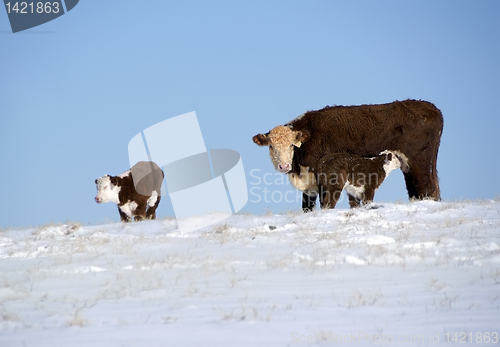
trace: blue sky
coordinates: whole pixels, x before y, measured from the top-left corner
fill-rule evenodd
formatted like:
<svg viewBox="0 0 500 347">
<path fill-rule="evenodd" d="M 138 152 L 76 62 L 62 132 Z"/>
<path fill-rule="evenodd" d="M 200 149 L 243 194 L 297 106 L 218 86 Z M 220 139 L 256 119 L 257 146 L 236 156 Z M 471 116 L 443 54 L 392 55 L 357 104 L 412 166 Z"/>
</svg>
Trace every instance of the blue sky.
<svg viewBox="0 0 500 347">
<path fill-rule="evenodd" d="M 207 148 L 228 148 L 240 152 L 247 175 L 248 188 L 253 190 L 243 211 L 258 213 L 300 210 L 300 199 L 287 202 L 279 198 L 292 188 L 273 168 L 266 149 L 254 145 L 251 136 L 285 123 L 306 111 L 330 105 L 349 105 L 383 103 L 410 98 L 431 101 L 443 112 L 445 123 L 438 163 L 443 200 L 466 199 L 492 199 L 500 193 L 499 132 L 500 126 L 500 1 L 490 1 L 94 1 L 82 1 L 69 13 L 43 25 L 15 34 L 11 33 L 6 11 L 0 11 L 0 227 L 20 227 L 71 221 L 89 224 L 120 220 L 114 204 L 98 205 L 94 202 L 96 178 L 107 173 L 115 175 L 129 169 L 127 147 L 132 137 L 146 128 L 166 119 L 191 111 L 196 111 Z M 375 201 L 408 201 L 402 174 L 394 171 L 375 195 Z M 164 197 L 158 210 L 158 217 L 174 216 L 169 197 Z M 266 199 L 263 188 L 275 193 Z M 265 177 L 270 184 L 256 184 Z"/>
</svg>

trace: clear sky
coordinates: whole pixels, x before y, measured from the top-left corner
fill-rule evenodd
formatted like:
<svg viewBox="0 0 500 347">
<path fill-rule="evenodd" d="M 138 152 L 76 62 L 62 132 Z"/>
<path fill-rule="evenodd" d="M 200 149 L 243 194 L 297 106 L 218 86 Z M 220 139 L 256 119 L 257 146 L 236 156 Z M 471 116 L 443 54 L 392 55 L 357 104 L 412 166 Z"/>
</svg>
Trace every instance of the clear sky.
<svg viewBox="0 0 500 347">
<path fill-rule="evenodd" d="M 300 195 L 284 194 L 293 189 L 282 174 L 275 173 L 266 149 L 254 145 L 251 136 L 287 122 L 306 111 L 330 105 L 350 105 L 383 103 L 410 98 L 431 101 L 443 112 L 445 123 L 438 163 L 443 200 L 464 199 L 492 199 L 500 193 L 500 1 L 119 1 L 83 0 L 70 12 L 50 22 L 12 35 L 5 9 L 0 11 L 0 227 L 20 227 L 71 221 L 89 224 L 120 220 L 115 204 L 95 204 L 95 178 L 107 174 L 118 175 L 129 168 L 127 146 L 132 137 L 146 128 L 166 119 L 192 111 L 196 112 L 207 148 L 227 148 L 240 152 L 247 177 L 250 199 L 243 211 L 255 213 L 278 213 L 301 208 Z M 398 171 L 391 174 L 375 196 L 375 201 L 408 201 L 402 174 Z M 174 216 L 168 196 L 162 200 L 157 213 L 159 217 Z M 337 206 L 347 208 L 345 201 Z"/>
</svg>

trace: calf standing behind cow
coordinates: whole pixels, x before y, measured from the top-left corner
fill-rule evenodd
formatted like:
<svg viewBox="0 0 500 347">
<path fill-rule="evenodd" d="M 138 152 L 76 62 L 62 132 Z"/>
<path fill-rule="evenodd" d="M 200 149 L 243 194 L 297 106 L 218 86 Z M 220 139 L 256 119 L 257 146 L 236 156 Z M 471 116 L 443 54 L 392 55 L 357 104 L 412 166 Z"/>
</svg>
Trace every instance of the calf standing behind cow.
<svg viewBox="0 0 500 347">
<path fill-rule="evenodd" d="M 321 159 L 318 167 L 317 182 L 319 189 L 319 197 L 322 208 L 334 208 L 340 197 L 342 190 L 345 190 L 349 199 L 350 208 L 360 207 L 361 202 L 365 205 L 373 201 L 375 192 L 379 187 L 391 171 L 400 168 L 401 162 L 398 158 L 396 153 L 389 151 L 384 151 L 378 156 L 370 158 L 366 158 L 354 155 L 341 153 L 339 154 L 328 155 Z"/>
<path fill-rule="evenodd" d="M 255 135 L 252 140 L 259 146 L 268 146 L 271 158 L 276 170 L 282 173 L 287 173 L 293 186 L 303 192 L 303 210 L 308 211 L 314 208 L 317 195 L 319 191 L 315 178 L 320 160 L 324 156 L 336 153 L 347 153 L 365 157 L 372 157 L 387 149 L 397 151 L 402 162 L 401 166 L 405 179 L 407 191 L 410 199 L 420 199 L 429 198 L 440 200 L 440 192 L 437 171 L 437 158 L 443 126 L 443 118 L 441 112 L 432 104 L 425 101 L 407 100 L 378 105 L 368 105 L 345 107 L 341 106 L 327 107 L 317 111 L 309 111 L 284 125 L 277 126 L 267 133 Z"/>
<path fill-rule="evenodd" d="M 156 211 L 161 199 L 161 187 L 164 176 L 163 171 L 153 162 L 141 161 L 120 175 L 116 176 L 105 175 L 95 180 L 97 191 L 95 199 L 96 203 L 102 203 L 113 202 L 117 204 L 120 217 L 122 222 L 130 222 L 133 216 L 135 221 L 139 221 L 145 219 L 156 219 Z"/>
</svg>

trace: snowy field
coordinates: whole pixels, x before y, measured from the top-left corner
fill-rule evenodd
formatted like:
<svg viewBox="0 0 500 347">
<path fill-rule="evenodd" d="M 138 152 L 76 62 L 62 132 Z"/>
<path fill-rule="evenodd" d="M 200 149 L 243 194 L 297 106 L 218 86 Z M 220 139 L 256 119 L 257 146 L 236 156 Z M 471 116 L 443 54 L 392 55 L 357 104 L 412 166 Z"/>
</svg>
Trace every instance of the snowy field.
<svg viewBox="0 0 500 347">
<path fill-rule="evenodd" d="M 500 339 L 500 202 L 488 201 L 464 202 L 421 202 L 396 204 L 378 204 L 355 210 L 327 210 L 304 214 L 297 212 L 280 215 L 236 215 L 217 225 L 190 233 L 179 233 L 175 219 L 87 226 L 71 223 L 24 229 L 0 229 L 0 346 L 295 346 L 332 344 L 365 346 L 408 345 L 430 346 L 438 344 L 453 345 L 466 342 L 476 345 L 499 345 Z"/>
</svg>

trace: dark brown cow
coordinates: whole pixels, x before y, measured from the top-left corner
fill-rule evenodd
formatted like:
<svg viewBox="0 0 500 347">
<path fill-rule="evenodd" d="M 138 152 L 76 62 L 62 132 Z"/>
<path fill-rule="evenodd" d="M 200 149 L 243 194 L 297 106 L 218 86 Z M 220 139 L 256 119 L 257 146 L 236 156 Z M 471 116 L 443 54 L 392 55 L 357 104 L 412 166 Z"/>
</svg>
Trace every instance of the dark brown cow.
<svg viewBox="0 0 500 347">
<path fill-rule="evenodd" d="M 113 202 L 118 205 L 118 209 L 120 216 L 122 222 L 129 222 L 133 216 L 135 221 L 139 221 L 145 219 L 156 219 L 156 211 L 161 199 L 161 187 L 164 176 L 163 171 L 153 162 L 140 161 L 130 169 L 120 175 L 116 176 L 105 175 L 95 180 L 97 191 L 95 202 L 100 203 Z"/>
<path fill-rule="evenodd" d="M 383 151 L 379 156 L 368 158 L 358 156 L 344 153 L 328 155 L 321 159 L 318 167 L 317 182 L 319 189 L 319 197 L 322 208 L 334 208 L 340 197 L 342 190 L 346 191 L 351 208 L 359 207 L 362 201 L 365 206 L 373 201 L 375 193 L 390 172 L 401 167 L 401 162 L 398 157 L 397 153 L 390 151 Z"/>
<path fill-rule="evenodd" d="M 271 158 L 277 171 L 288 174 L 292 184 L 303 193 L 303 208 L 305 212 L 314 208 L 318 189 L 315 181 L 319 160 L 326 155 L 336 153 L 348 153 L 363 156 L 374 156 L 387 149 L 395 150 L 400 153 L 400 157 L 405 163 L 402 167 L 410 200 L 429 198 L 440 200 L 440 192 L 436 166 L 439 145 L 443 127 L 443 118 L 441 112 L 432 104 L 425 101 L 407 100 L 401 102 L 397 101 L 387 104 L 354 106 L 346 107 L 342 106 L 326 107 L 320 110 L 307 112 L 283 126 L 277 126 L 268 133 L 255 135 L 252 141 L 261 146 L 269 146 Z"/>
</svg>

